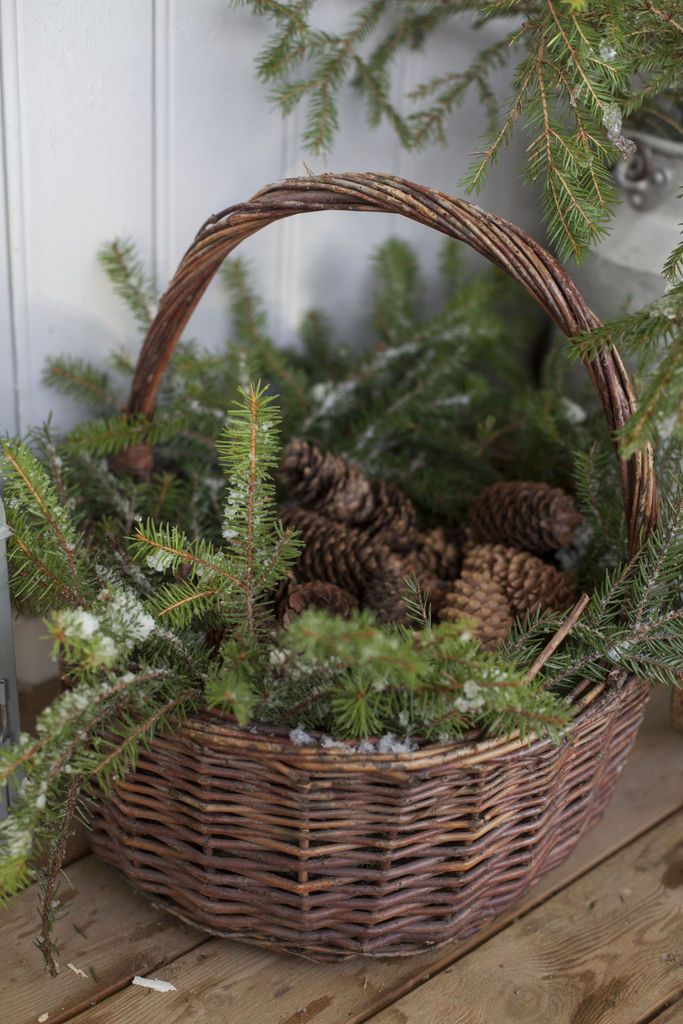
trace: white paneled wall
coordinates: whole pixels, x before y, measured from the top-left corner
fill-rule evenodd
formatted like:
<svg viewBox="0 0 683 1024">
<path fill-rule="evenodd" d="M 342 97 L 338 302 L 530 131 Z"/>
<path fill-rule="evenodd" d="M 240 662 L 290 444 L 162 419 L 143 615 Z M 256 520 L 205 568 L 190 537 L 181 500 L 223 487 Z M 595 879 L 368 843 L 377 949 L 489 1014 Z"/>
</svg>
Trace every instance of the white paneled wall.
<svg viewBox="0 0 683 1024">
<path fill-rule="evenodd" d="M 475 99 L 455 116 L 450 147 L 418 154 L 403 153 L 389 128 L 368 132 L 361 109 L 351 92 L 343 100 L 341 136 L 328 159 L 306 157 L 299 146 L 300 114 L 284 122 L 271 110 L 263 86 L 255 79 L 253 60 L 269 29 L 265 22 L 223 0 L 0 0 L 2 135 L 0 185 L 0 429 L 14 431 L 38 422 L 53 408 L 58 424 L 72 423 L 75 414 L 69 403 L 41 387 L 41 374 L 47 354 L 69 352 L 100 360 L 113 348 L 138 345 L 133 327 L 98 266 L 96 250 L 115 235 L 134 237 L 162 287 L 199 226 L 207 215 L 244 198 L 270 180 L 305 172 L 303 158 L 312 170 L 387 170 L 453 192 L 478 141 L 482 121 Z M 327 213 L 287 220 L 246 243 L 242 251 L 255 265 L 277 338 L 291 338 L 303 312 L 312 305 L 324 305 L 346 334 L 362 330 L 368 255 L 392 231 L 416 242 L 430 265 L 440 239 L 425 229 L 390 217 Z M 480 203 L 539 234 L 536 198 L 517 179 L 519 144 L 496 170 Z M 483 34 L 456 28 L 441 35 L 427 57 L 411 53 L 396 70 L 405 85 L 467 60 Z M 220 286 L 215 284 L 194 316 L 189 332 L 207 343 L 220 344 L 227 332 L 226 304 Z M 317 15 L 330 25 L 347 14 L 352 0 L 324 0 Z"/>
</svg>

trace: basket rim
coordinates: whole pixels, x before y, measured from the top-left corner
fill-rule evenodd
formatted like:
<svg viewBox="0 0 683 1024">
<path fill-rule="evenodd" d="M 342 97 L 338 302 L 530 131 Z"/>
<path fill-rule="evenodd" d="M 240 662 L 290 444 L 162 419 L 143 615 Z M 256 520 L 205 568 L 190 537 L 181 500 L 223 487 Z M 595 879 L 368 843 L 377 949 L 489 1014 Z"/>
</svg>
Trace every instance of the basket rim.
<svg viewBox="0 0 683 1024">
<path fill-rule="evenodd" d="M 479 739 L 463 739 L 440 743 L 429 743 L 411 752 L 359 752 L 321 744 L 299 745 L 290 740 L 288 727 L 240 727 L 224 712 L 217 709 L 203 709 L 183 723 L 173 735 L 216 751 L 227 750 L 248 757 L 281 759 L 289 765 L 310 771 L 317 763 L 326 771 L 333 767 L 354 772 L 371 769 L 386 769 L 394 766 L 400 769 L 414 771 L 439 764 L 462 762 L 464 767 L 512 755 L 522 750 L 531 757 L 558 746 L 551 738 L 539 737 L 532 733 L 523 739 L 517 734 Z M 650 683 L 631 675 L 621 683 L 616 676 L 596 684 L 586 681 L 578 684 L 566 699 L 577 707 L 577 712 L 567 727 L 559 746 L 571 744 L 577 729 L 591 718 L 619 709 L 624 690 L 649 687 Z M 309 735 L 322 738 L 325 734 L 311 730 Z M 159 737 L 162 745 L 168 737 Z"/>
</svg>

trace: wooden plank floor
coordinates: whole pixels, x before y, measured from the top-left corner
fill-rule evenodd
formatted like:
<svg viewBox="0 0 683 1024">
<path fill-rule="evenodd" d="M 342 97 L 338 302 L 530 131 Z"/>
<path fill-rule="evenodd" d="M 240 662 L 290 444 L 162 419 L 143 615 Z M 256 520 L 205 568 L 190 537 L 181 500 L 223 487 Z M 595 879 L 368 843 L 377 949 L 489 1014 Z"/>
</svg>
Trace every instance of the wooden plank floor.
<svg viewBox="0 0 683 1024">
<path fill-rule="evenodd" d="M 129 890 L 124 881 L 90 855 L 77 860 L 67 871 L 72 888 L 63 890 L 71 911 L 58 925 L 62 971 L 57 979 L 47 978 L 33 941 L 38 926 L 34 891 L 26 891 L 0 912 L 0 1023 L 5 1024 L 63 1024 L 308 1024 L 447 1024 L 683 1024 L 683 736 L 669 728 L 664 693 L 654 700 L 606 817 L 581 843 L 570 859 L 533 889 L 523 904 L 465 944 L 413 958 L 349 962 L 339 965 L 318 965 L 208 937 L 185 926 Z M 162 994 L 130 986 L 135 973 L 171 981 L 178 991 Z M 86 974 L 86 978 L 67 967 L 67 962 Z"/>
</svg>

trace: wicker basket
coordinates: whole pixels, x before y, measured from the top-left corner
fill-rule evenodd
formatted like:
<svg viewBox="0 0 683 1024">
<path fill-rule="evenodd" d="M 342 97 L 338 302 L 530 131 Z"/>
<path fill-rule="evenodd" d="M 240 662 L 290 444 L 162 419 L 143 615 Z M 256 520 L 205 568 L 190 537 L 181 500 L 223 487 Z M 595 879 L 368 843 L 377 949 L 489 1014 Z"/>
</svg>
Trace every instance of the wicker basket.
<svg viewBox="0 0 683 1024">
<path fill-rule="evenodd" d="M 287 737 L 239 731 L 224 715 L 206 711 L 143 751 L 136 767 L 97 808 L 93 848 L 141 890 L 181 918 L 212 933 L 324 961 L 358 955 L 406 955 L 466 937 L 521 898 L 529 885 L 565 858 L 607 805 L 636 734 L 648 695 L 647 683 L 607 677 L 600 685 L 581 684 L 570 697 L 577 712 L 561 746 L 546 741 L 522 742 L 518 737 L 426 747 L 410 754 L 353 754 L 333 749 L 295 746 Z M 332 209 L 399 213 L 465 242 L 519 280 L 570 338 L 598 323 L 557 261 L 518 228 L 463 201 L 393 177 L 365 174 L 345 174 L 295 179 L 271 185 L 246 202 L 208 219 L 183 259 L 161 303 L 142 350 L 129 401 L 130 411 L 152 416 L 158 386 L 180 334 L 214 273 L 238 243 L 269 223 L 297 213 Z M 657 501 L 651 450 L 621 463 L 621 478 L 631 555 L 656 523 Z M 635 407 L 629 380 L 616 350 L 586 364 L 612 430 L 624 423 Z M 141 476 L 151 471 L 152 451 L 142 447 L 124 453 L 121 463 Z"/>
</svg>

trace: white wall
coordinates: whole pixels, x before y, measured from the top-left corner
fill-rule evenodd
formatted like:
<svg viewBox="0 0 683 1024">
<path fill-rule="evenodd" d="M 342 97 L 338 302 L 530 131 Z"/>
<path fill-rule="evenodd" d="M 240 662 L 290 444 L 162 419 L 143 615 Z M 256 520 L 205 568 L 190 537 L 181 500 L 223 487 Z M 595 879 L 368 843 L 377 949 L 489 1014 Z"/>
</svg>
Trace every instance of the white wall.
<svg viewBox="0 0 683 1024">
<path fill-rule="evenodd" d="M 478 141 L 482 120 L 475 98 L 454 117 L 450 147 L 419 154 L 402 153 L 390 129 L 368 132 L 360 106 L 351 94 L 344 98 L 341 137 L 328 159 L 310 158 L 299 147 L 302 119 L 297 113 L 285 123 L 269 106 L 264 88 L 255 78 L 252 62 L 269 29 L 266 22 L 221 0 L 0 0 L 2 147 L 0 165 L 0 430 L 23 430 L 54 409 L 58 424 L 72 423 L 74 413 L 67 402 L 40 386 L 41 373 L 47 354 L 69 352 L 99 360 L 112 348 L 139 343 L 129 319 L 95 261 L 98 246 L 117 235 L 134 237 L 162 286 L 206 215 L 245 198 L 268 181 L 305 172 L 303 158 L 313 170 L 387 170 L 453 192 Z M 350 333 L 360 329 L 369 252 L 392 231 L 415 241 L 430 262 L 440 239 L 426 229 L 382 215 L 322 214 L 287 221 L 248 241 L 241 251 L 256 264 L 276 337 L 290 338 L 304 310 L 322 303 Z M 494 173 L 480 203 L 540 235 L 536 199 L 517 179 L 521 140 Z M 467 60 L 483 34 L 456 28 L 442 33 L 428 58 L 412 53 L 396 69 L 405 85 Z M 190 327 L 193 335 L 218 344 L 226 335 L 226 307 L 219 285 L 208 292 Z M 323 0 L 318 16 L 330 25 L 346 15 L 351 0 Z"/>
</svg>

